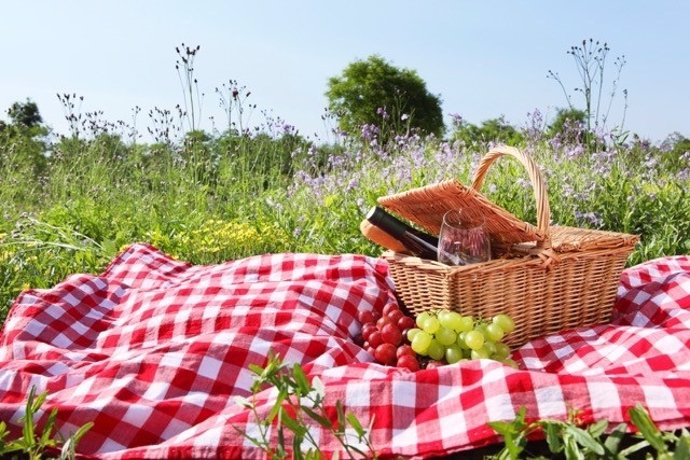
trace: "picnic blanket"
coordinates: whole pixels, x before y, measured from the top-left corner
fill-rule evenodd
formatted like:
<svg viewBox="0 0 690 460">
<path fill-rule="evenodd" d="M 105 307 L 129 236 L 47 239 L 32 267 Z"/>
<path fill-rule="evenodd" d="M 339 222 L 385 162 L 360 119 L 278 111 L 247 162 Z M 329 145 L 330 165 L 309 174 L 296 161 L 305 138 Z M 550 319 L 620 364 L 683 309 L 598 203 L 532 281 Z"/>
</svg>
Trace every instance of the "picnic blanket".
<svg viewBox="0 0 690 460">
<path fill-rule="evenodd" d="M 361 328 L 355 316 L 360 309 L 381 309 L 396 299 L 385 261 L 360 255 L 275 254 L 258 256 L 211 266 L 196 266 L 172 259 L 149 245 L 135 244 L 121 252 L 102 275 L 74 275 L 51 289 L 23 291 L 12 307 L 0 339 L 0 417 L 17 435 L 29 388 L 49 392 L 39 417 L 42 424 L 51 408 L 58 408 L 58 428 L 66 436 L 90 420 L 96 424 L 79 443 L 78 453 L 95 458 L 262 458 L 262 453 L 241 436 L 235 428 L 253 432 L 255 420 L 233 397 L 248 396 L 253 379 L 248 364 L 264 365 L 271 349 L 289 363 L 300 363 L 309 376 L 319 376 L 326 388 L 326 406 L 333 410 L 338 400 L 366 426 L 372 421 L 371 440 L 381 458 L 398 457 L 430 458 L 500 441 L 487 422 L 512 419 L 523 405 L 529 418 L 566 418 L 569 410 L 576 408 L 583 423 L 604 419 L 615 423 L 628 420 L 627 409 L 641 402 L 662 429 L 690 426 L 690 257 L 668 257 L 627 269 L 622 275 L 612 324 L 566 332 L 530 342 L 512 354 L 522 367 L 518 370 L 490 360 L 477 360 L 415 372 L 379 365 L 352 340 Z M 341 449 L 336 440 L 315 424 L 311 431 L 328 457 Z M 274 395 L 269 388 L 256 395 L 260 412 L 270 409 Z"/>
</svg>

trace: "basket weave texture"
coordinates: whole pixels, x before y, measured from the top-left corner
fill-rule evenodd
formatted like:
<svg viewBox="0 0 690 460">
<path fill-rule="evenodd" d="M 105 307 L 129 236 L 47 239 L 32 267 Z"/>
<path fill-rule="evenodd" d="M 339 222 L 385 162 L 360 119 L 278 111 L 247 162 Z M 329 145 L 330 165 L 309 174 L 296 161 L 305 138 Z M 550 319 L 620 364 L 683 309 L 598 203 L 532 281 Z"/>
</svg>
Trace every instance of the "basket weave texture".
<svg viewBox="0 0 690 460">
<path fill-rule="evenodd" d="M 443 215 L 447 210 L 460 208 L 483 214 L 494 250 L 494 258 L 487 262 L 462 266 L 451 266 L 388 250 L 381 256 L 387 260 L 399 297 L 408 309 L 415 314 L 434 309 L 453 309 L 464 315 L 487 318 L 502 313 L 510 315 L 516 323 L 516 330 L 505 338 L 506 343 L 515 348 L 534 338 L 567 329 L 609 322 L 621 272 L 638 239 L 635 235 L 579 228 L 550 225 L 550 209 L 545 185 L 540 170 L 529 155 L 512 147 L 501 146 L 491 150 L 483 158 L 474 174 L 471 187 L 466 187 L 456 181 L 447 181 L 378 199 L 379 204 L 435 234 L 439 232 Z M 537 226 L 526 223 L 490 201 L 479 192 L 485 176 L 493 162 L 503 156 L 518 160 L 526 169 L 533 187 L 537 206 Z"/>
</svg>

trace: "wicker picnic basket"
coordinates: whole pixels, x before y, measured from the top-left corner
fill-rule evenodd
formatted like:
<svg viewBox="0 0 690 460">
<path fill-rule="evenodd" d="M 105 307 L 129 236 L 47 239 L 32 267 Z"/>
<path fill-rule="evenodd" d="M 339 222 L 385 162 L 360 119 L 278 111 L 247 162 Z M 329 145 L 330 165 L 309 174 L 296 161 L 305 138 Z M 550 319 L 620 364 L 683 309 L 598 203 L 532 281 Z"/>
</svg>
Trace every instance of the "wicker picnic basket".
<svg viewBox="0 0 690 460">
<path fill-rule="evenodd" d="M 398 295 L 406 307 L 415 315 L 427 310 L 446 308 L 458 311 L 462 314 L 487 318 L 504 312 L 514 319 L 517 329 L 505 339 L 510 346 L 519 346 L 534 338 L 567 329 L 607 322 L 610 318 L 620 276 L 626 261 L 638 240 L 638 236 L 605 231 L 550 225 L 550 208 L 545 184 L 538 167 L 530 156 L 514 148 L 503 146 L 489 151 L 483 158 L 475 171 L 471 187 L 465 187 L 457 181 L 450 180 L 378 199 L 380 205 L 434 234 L 439 234 L 443 214 L 450 209 L 471 209 L 483 214 L 492 241 L 493 259 L 487 262 L 462 266 L 451 266 L 388 250 L 381 256 L 388 262 Z M 537 226 L 524 222 L 489 200 L 479 192 L 486 174 L 494 161 L 503 156 L 513 157 L 525 167 L 532 184 L 537 205 Z"/>
</svg>

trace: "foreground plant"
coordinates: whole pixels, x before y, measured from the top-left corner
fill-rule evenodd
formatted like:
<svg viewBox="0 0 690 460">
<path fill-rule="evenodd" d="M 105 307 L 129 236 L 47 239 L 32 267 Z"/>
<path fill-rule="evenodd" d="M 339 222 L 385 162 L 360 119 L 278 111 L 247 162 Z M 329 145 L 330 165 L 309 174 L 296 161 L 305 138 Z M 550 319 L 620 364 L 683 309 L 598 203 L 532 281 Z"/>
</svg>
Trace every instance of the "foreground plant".
<svg viewBox="0 0 690 460">
<path fill-rule="evenodd" d="M 325 389 L 320 379 L 315 376 L 310 383 L 300 364 L 296 363 L 290 368 L 283 364 L 278 356 L 271 354 L 265 368 L 252 364 L 248 367 L 256 376 L 252 386 L 252 398 L 236 397 L 236 402 L 251 411 L 257 422 L 259 435 L 254 436 L 237 427 L 234 428 L 247 439 L 266 453 L 267 457 L 273 460 L 286 458 L 301 459 L 319 459 L 324 458 L 318 443 L 309 431 L 309 421 L 313 421 L 331 433 L 341 444 L 349 459 L 362 458 L 377 459 L 367 431 L 354 414 L 345 412 L 341 401 L 336 402 L 337 421 L 332 421 L 324 407 Z M 267 415 L 262 417 L 259 413 L 256 398 L 257 393 L 263 391 L 268 386 L 273 387 L 277 392 L 276 400 Z M 292 453 L 286 449 L 286 439 L 288 434 L 292 434 Z M 278 446 L 271 441 L 270 431 L 273 427 L 277 432 Z M 363 444 L 367 446 L 367 451 L 358 448 Z M 355 436 L 352 440 L 352 431 Z"/>
<path fill-rule="evenodd" d="M 5 422 L 0 422 L 0 458 L 14 458 L 18 454 L 22 458 L 27 458 L 31 460 L 37 460 L 45 458 L 46 451 L 60 449 L 59 459 L 76 459 L 76 446 L 85 433 L 94 425 L 90 422 L 77 429 L 79 430 L 64 441 L 59 433 L 53 433 L 57 417 L 57 408 L 52 409 L 42 430 L 39 434 L 35 425 L 34 416 L 45 401 L 48 393 L 42 393 L 36 397 L 35 390 L 32 386 L 28 396 L 23 422 L 22 437 L 15 440 L 6 441 L 9 434 Z"/>
<path fill-rule="evenodd" d="M 638 404 L 629 410 L 630 418 L 634 426 L 639 430 L 639 434 L 632 436 L 626 434 L 627 426 L 624 422 L 616 426 L 608 435 L 604 436 L 609 424 L 604 419 L 584 428 L 577 427 L 576 415 L 565 422 L 557 420 L 544 419 L 526 423 L 526 410 L 523 406 L 519 411 L 516 419 L 511 422 L 491 422 L 491 427 L 503 437 L 504 448 L 492 458 L 498 460 L 526 458 L 536 459 L 551 458 L 542 456 L 530 456 L 528 450 L 528 438 L 540 432 L 544 434 L 548 450 L 552 454 L 564 457 L 568 460 L 583 459 L 609 459 L 622 460 L 633 458 L 660 459 L 690 459 L 690 433 L 685 428 L 678 434 L 660 431 L 642 405 Z"/>
</svg>

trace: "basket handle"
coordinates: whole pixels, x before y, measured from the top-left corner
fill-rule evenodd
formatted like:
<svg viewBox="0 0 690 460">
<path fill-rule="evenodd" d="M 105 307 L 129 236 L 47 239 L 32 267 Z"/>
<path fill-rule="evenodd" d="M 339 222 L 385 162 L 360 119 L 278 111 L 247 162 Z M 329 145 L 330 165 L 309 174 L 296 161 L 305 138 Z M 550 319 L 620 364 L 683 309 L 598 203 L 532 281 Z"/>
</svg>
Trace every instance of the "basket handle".
<svg viewBox="0 0 690 460">
<path fill-rule="evenodd" d="M 545 236 L 545 241 L 537 241 L 536 247 L 540 249 L 550 249 L 551 243 L 549 228 L 550 218 L 550 208 L 545 184 L 539 168 L 533 160 L 530 155 L 521 151 L 516 148 L 507 146 L 499 146 L 492 149 L 483 157 L 474 173 L 471 187 L 475 190 L 479 191 L 483 183 L 485 177 L 490 167 L 495 160 L 504 155 L 512 157 L 520 162 L 527 171 L 528 175 L 533 187 L 535 199 L 537 204 L 537 232 Z"/>
</svg>

